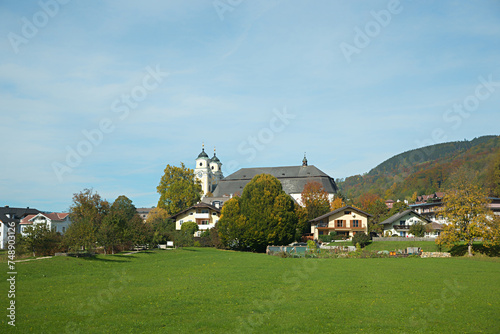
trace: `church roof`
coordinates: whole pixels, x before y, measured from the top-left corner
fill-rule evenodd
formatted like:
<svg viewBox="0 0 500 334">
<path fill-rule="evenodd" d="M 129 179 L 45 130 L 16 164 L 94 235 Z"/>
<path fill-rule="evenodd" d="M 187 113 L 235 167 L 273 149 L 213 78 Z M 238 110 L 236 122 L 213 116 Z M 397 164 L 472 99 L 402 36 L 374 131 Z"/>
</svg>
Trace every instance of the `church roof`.
<svg viewBox="0 0 500 334">
<path fill-rule="evenodd" d="M 218 158 L 215 153 L 214 151 L 214 155 L 211 160 L 213 162 L 220 162 L 219 158 Z"/>
<path fill-rule="evenodd" d="M 294 194 L 301 193 L 308 182 L 313 181 L 319 182 L 323 186 L 327 193 L 334 194 L 337 190 L 337 186 L 332 178 L 314 166 L 290 166 L 286 167 L 274 167 L 252 168 L 243 168 L 221 180 L 213 193 L 214 197 L 221 197 L 225 195 L 235 194 L 239 193 L 241 195 L 245 186 L 251 181 L 254 176 L 265 173 L 276 177 L 281 183 L 284 191 L 288 194 Z"/>
<path fill-rule="evenodd" d="M 204 148 L 202 148 L 202 152 L 198 155 L 198 159 L 203 158 L 207 158 L 207 159 L 209 158 L 205 151 L 204 152 Z"/>
</svg>

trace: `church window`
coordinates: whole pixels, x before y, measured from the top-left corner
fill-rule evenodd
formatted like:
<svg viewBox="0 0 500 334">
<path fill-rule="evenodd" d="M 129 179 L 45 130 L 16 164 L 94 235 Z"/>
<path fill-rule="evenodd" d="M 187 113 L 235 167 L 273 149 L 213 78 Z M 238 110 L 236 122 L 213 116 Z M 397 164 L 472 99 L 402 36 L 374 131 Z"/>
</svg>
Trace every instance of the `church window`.
<svg viewBox="0 0 500 334">
<path fill-rule="evenodd" d="M 199 165 L 202 166 L 203 166 L 203 163 L 201 161 Z"/>
</svg>

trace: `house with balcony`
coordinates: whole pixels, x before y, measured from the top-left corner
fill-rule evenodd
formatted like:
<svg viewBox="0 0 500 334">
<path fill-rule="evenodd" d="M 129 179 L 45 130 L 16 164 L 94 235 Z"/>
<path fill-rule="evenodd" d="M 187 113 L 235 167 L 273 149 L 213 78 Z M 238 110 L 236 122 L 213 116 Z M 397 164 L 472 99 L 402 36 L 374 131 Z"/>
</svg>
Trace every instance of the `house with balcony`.
<svg viewBox="0 0 500 334">
<path fill-rule="evenodd" d="M 190 221 L 197 223 L 199 230 L 195 236 L 199 236 L 203 231 L 213 228 L 220 218 L 220 209 L 208 203 L 201 202 L 168 218 L 176 221 L 175 222 L 176 230 L 180 230 L 183 223 Z"/>
<path fill-rule="evenodd" d="M 426 237 L 437 237 L 439 233 L 442 228 L 441 224 L 431 221 L 422 215 L 416 212 L 411 209 L 409 209 L 402 212 L 398 213 L 383 221 L 378 224 L 383 225 L 383 235 L 389 234 L 390 236 L 395 235 L 402 237 L 413 237 L 413 235 L 409 233 L 410 227 L 415 224 L 420 223 L 424 225 L 431 224 L 429 226 L 430 232 L 426 232 Z"/>
<path fill-rule="evenodd" d="M 29 215 L 22 219 L 19 224 L 20 226 L 20 233 L 24 236 L 26 235 L 25 230 L 30 226 L 41 224 L 46 224 L 48 228 L 56 232 L 63 234 L 67 231 L 71 222 L 69 217 L 69 213 L 40 213 L 32 215 Z"/>
<path fill-rule="evenodd" d="M 368 235 L 368 222 L 372 215 L 354 207 L 350 206 L 345 206 L 345 207 L 335 210 L 309 221 L 311 225 L 311 233 L 314 239 L 318 239 L 319 235 L 328 235 L 332 232 L 336 232 L 338 235 L 342 235 L 348 238 L 353 236 L 359 232 L 364 232 Z"/>
</svg>

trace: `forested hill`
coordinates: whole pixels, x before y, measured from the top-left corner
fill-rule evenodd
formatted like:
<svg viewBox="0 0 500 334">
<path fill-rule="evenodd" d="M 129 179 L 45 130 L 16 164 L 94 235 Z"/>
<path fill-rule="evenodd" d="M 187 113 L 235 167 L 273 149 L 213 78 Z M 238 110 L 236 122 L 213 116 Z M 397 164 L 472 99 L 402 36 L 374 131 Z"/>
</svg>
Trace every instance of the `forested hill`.
<svg viewBox="0 0 500 334">
<path fill-rule="evenodd" d="M 468 168 L 478 172 L 478 180 L 484 187 L 491 188 L 491 195 L 500 196 L 491 185 L 494 172 L 494 166 L 500 162 L 500 136 L 484 136 L 468 141 L 451 142 L 433 145 L 401 153 L 383 162 L 366 174 L 352 176 L 342 180 L 337 180 L 340 190 L 346 197 L 354 200 L 364 193 L 370 192 L 378 195 L 385 199 L 410 199 L 416 193 L 417 195 L 430 194 L 437 191 L 442 190 L 449 175 L 459 167 L 464 165 Z"/>
</svg>

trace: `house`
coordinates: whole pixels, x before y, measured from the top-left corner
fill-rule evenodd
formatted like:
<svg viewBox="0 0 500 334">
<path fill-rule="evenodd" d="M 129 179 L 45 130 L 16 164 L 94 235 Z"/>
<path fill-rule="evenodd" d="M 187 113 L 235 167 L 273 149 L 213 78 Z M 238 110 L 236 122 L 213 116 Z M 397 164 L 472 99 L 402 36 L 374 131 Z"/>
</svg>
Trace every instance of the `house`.
<svg viewBox="0 0 500 334">
<path fill-rule="evenodd" d="M 145 223 L 150 213 L 154 208 L 136 208 L 136 211 L 138 215 L 142 218 Z"/>
<path fill-rule="evenodd" d="M 176 230 L 181 230 L 182 224 L 189 221 L 196 222 L 200 231 L 197 232 L 198 236 L 201 232 L 213 228 L 220 218 L 220 209 L 208 203 L 201 202 L 196 204 L 189 208 L 169 217 L 169 219 L 175 220 Z"/>
<path fill-rule="evenodd" d="M 447 220 L 439 214 L 439 210 L 443 205 L 443 199 L 445 195 L 443 192 L 438 192 L 428 195 L 418 196 L 416 202 L 408 206 L 413 210 L 427 219 L 431 221 L 437 222 L 441 224 L 446 224 Z M 500 198 L 492 197 L 488 197 L 489 202 L 488 207 L 496 216 L 500 215 Z"/>
<path fill-rule="evenodd" d="M 39 213 L 40 211 L 36 209 L 28 208 L 16 208 L 5 206 L 0 208 L 0 249 L 6 249 L 8 244 L 8 235 L 10 225 L 15 225 L 14 232 L 19 234 L 19 224 L 22 219 L 29 215 L 34 215 Z"/>
<path fill-rule="evenodd" d="M 30 226 L 41 224 L 46 224 L 48 228 L 56 232 L 63 234 L 67 231 L 71 222 L 69 217 L 69 213 L 57 213 L 41 213 L 29 215 L 24 218 L 20 221 L 20 233 L 24 236 L 26 235 L 25 230 Z"/>
<path fill-rule="evenodd" d="M 409 232 L 410 227 L 415 224 L 420 223 L 424 225 L 431 223 L 431 221 L 423 216 L 416 212 L 411 209 L 409 209 L 402 212 L 398 213 L 383 221 L 378 224 L 383 225 L 383 235 L 389 235 L 391 236 L 395 234 L 401 237 L 414 237 Z M 440 230 L 442 225 L 435 223 L 435 228 Z"/>
<path fill-rule="evenodd" d="M 372 215 L 354 207 L 350 206 L 346 206 L 316 218 L 309 221 L 311 225 L 311 234 L 313 234 L 314 239 L 318 239 L 319 235 L 327 235 L 331 232 L 335 231 L 339 235 L 343 235 L 346 237 L 351 237 L 360 232 L 364 232 L 368 235 L 368 222 Z"/>
</svg>

